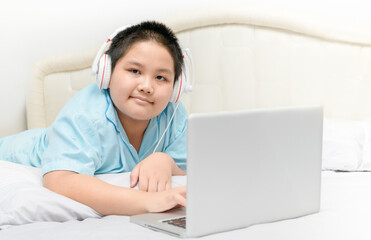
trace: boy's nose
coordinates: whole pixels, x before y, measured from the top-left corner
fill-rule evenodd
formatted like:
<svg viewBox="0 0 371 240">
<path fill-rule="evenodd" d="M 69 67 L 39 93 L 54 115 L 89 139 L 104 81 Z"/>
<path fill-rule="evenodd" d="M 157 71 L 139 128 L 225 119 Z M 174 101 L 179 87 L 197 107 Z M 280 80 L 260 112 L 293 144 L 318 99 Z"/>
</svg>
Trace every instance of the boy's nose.
<svg viewBox="0 0 371 240">
<path fill-rule="evenodd" d="M 153 91 L 152 80 L 148 77 L 143 77 L 143 78 L 138 86 L 139 91 L 149 94 L 151 94 Z"/>
</svg>

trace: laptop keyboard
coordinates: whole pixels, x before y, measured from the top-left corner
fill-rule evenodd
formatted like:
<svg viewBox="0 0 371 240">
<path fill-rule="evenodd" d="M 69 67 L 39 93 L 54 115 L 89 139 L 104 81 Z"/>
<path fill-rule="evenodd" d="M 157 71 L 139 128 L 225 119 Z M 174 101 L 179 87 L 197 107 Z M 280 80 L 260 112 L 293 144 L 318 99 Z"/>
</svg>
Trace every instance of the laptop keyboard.
<svg viewBox="0 0 371 240">
<path fill-rule="evenodd" d="M 168 220 L 163 221 L 163 223 L 165 223 L 175 226 L 180 227 L 185 229 L 186 227 L 186 217 L 179 217 L 181 218 L 176 218 Z"/>
</svg>

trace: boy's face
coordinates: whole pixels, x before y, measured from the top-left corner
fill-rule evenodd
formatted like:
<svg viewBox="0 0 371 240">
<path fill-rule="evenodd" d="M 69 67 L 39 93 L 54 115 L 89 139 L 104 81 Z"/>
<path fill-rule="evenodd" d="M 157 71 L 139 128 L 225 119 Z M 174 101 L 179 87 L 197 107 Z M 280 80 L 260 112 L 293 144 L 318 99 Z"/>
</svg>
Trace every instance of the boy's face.
<svg viewBox="0 0 371 240">
<path fill-rule="evenodd" d="M 160 114 L 167 105 L 172 94 L 175 73 L 173 60 L 170 54 L 166 48 L 154 41 L 142 41 L 134 44 L 129 48 L 125 55 L 118 60 L 112 73 L 109 86 L 111 97 L 121 122 L 125 119 L 146 121 Z"/>
</svg>

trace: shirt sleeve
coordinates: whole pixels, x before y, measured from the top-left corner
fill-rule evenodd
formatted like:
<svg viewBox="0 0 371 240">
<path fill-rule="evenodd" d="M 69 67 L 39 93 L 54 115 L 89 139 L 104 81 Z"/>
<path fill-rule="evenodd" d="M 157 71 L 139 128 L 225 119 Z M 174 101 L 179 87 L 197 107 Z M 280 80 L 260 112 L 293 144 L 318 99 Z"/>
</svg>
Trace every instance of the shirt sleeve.
<svg viewBox="0 0 371 240">
<path fill-rule="evenodd" d="M 47 146 L 41 160 L 42 173 L 45 174 L 51 171 L 60 170 L 64 170 L 71 171 L 82 174 L 93 175 L 100 165 L 100 161 L 99 138 L 96 133 L 96 127 L 92 121 L 85 116 L 80 114 L 69 114 L 58 118 L 48 130 L 46 136 Z"/>
<path fill-rule="evenodd" d="M 175 114 L 173 126 L 173 133 L 169 144 L 165 147 L 164 152 L 173 158 L 175 162 L 182 170 L 186 171 L 187 169 L 186 165 L 187 153 L 187 118 L 188 118 L 186 110 L 184 106 L 180 102 L 180 105 L 177 113 Z"/>
</svg>

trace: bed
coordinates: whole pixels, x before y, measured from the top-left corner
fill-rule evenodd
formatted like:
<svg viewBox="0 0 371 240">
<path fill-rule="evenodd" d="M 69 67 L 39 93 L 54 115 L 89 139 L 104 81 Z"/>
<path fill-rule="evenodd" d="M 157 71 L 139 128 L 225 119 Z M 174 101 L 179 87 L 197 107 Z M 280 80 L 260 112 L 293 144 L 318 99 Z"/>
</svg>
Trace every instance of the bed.
<svg viewBox="0 0 371 240">
<path fill-rule="evenodd" d="M 166 17 L 163 21 L 175 31 L 183 47 L 192 49 L 196 79 L 193 93 L 183 96 L 182 100 L 189 113 L 289 106 L 320 105 L 324 106 L 323 166 L 321 196 L 321 209 L 319 213 L 299 218 L 257 225 L 242 229 L 210 235 L 202 238 L 210 239 L 370 239 L 371 209 L 371 99 L 371 33 L 359 27 L 312 14 L 253 5 L 236 7 L 215 7 Z M 0 239 L 60 239 L 171 239 L 175 238 L 130 223 L 127 216 L 102 216 L 88 207 L 43 188 L 40 169 L 0 161 Z M 91 65 L 99 46 L 78 53 L 54 57 L 40 61 L 35 65 L 27 102 L 27 118 L 28 128 L 37 128 L 49 126 L 65 103 L 77 92 L 95 80 L 90 74 Z M 95 176 L 105 181 L 122 186 L 129 186 L 129 173 Z M 186 185 L 186 177 L 173 177 L 173 186 Z"/>
</svg>

